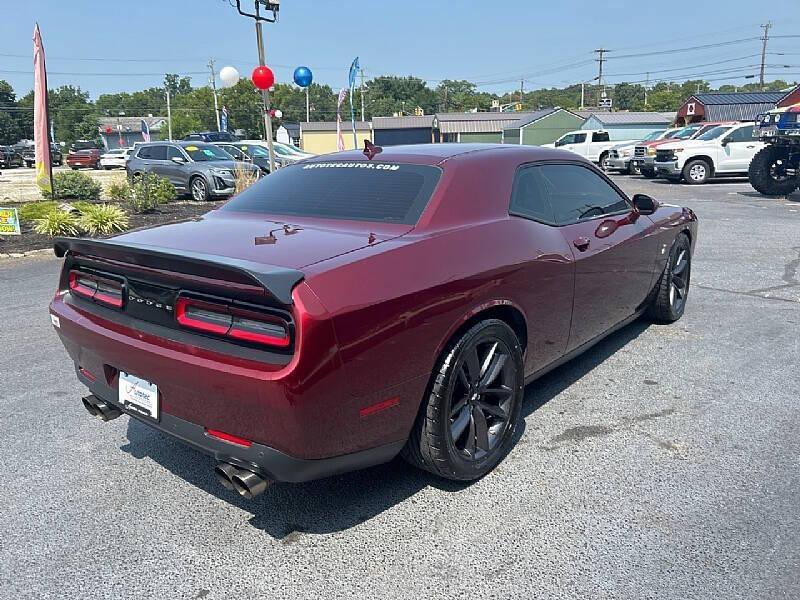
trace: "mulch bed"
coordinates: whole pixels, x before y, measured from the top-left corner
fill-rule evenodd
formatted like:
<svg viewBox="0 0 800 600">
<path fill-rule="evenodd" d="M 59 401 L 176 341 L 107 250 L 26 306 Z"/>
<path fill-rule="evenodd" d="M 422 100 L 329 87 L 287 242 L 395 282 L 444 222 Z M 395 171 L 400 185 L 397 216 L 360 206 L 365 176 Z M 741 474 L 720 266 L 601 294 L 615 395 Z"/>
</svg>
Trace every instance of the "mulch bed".
<svg viewBox="0 0 800 600">
<path fill-rule="evenodd" d="M 200 216 L 221 205 L 223 201 L 211 201 L 205 203 L 183 202 L 176 202 L 160 206 L 156 211 L 146 214 L 129 214 L 129 229 L 147 228 Z M 0 255 L 5 254 L 22 253 L 52 247 L 52 240 L 49 236 L 37 234 L 33 230 L 33 223 L 21 222 L 21 229 L 22 235 L 0 236 Z M 23 204 L 3 203 L 3 208 L 20 207 Z"/>
</svg>

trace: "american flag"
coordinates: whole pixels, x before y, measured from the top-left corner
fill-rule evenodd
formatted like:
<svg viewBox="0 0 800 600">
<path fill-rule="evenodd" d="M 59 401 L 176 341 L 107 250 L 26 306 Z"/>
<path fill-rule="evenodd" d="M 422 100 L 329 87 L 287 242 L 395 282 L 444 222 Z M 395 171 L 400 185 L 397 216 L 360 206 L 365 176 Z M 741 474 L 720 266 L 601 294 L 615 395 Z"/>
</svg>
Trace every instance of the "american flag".
<svg viewBox="0 0 800 600">
<path fill-rule="evenodd" d="M 150 137 L 150 129 L 148 125 L 144 119 L 141 119 L 141 131 L 144 142 L 150 142 L 151 138 Z"/>
</svg>

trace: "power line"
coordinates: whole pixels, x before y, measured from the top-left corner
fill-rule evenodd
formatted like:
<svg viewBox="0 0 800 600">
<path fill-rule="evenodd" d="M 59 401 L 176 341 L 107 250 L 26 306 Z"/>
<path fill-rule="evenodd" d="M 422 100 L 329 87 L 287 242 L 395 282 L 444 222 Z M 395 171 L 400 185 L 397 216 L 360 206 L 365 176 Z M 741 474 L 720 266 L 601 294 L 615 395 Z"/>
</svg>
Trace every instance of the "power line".
<svg viewBox="0 0 800 600">
<path fill-rule="evenodd" d="M 640 72 L 621 73 L 617 73 L 605 76 L 609 77 L 617 77 L 637 75 L 641 75 L 670 72 L 683 70 L 687 67 L 685 66 L 675 68 L 658 70 L 652 70 Z M 745 56 L 707 63 L 692 65 L 692 67 L 696 68 L 709 66 L 713 66 L 755 58 L 758 58 L 758 54 Z"/>
<path fill-rule="evenodd" d="M 659 55 L 663 55 L 666 53 L 679 53 L 734 45 L 761 39 L 760 37 L 750 37 L 727 41 L 688 47 L 667 49 L 663 50 L 643 53 L 639 53 L 623 55 L 615 55 L 608 60 L 615 60 L 627 58 L 636 58 Z"/>
</svg>

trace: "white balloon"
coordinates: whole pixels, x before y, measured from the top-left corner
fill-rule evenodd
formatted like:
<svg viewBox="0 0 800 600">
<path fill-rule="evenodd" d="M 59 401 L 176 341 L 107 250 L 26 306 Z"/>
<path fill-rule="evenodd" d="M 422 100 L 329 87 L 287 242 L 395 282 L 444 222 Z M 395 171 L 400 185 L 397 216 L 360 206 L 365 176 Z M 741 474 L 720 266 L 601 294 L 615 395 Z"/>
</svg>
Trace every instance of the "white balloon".
<svg viewBox="0 0 800 600">
<path fill-rule="evenodd" d="M 275 110 L 275 117 L 279 119 L 282 118 L 283 114 L 281 110 L 280 109 L 276 109 L 278 110 Z"/>
<path fill-rule="evenodd" d="M 235 86 L 238 82 L 240 78 L 240 74 L 235 68 L 230 66 L 226 66 L 221 69 L 220 74 L 220 78 L 224 87 L 231 87 Z"/>
</svg>

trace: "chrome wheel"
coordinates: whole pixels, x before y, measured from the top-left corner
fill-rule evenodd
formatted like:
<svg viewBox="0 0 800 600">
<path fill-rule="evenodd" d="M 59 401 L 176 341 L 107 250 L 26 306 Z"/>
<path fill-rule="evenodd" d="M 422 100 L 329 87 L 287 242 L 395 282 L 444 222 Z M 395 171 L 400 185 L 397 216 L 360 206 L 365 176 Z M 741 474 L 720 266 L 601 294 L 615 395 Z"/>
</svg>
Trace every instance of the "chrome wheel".
<svg viewBox="0 0 800 600">
<path fill-rule="evenodd" d="M 704 181 L 707 175 L 707 169 L 705 165 L 701 164 L 696 164 L 691 167 L 689 171 L 689 175 L 692 180 L 697 182 Z"/>
<path fill-rule="evenodd" d="M 450 424 L 449 429 L 451 441 L 457 452 L 466 460 L 482 460 L 498 446 L 510 424 L 517 378 L 517 369 L 510 350 L 501 339 L 484 340 L 466 348 L 456 368 L 457 377 L 450 394 L 449 413 Z"/>
<path fill-rule="evenodd" d="M 690 259 L 689 250 L 685 248 L 680 248 L 675 257 L 673 265 L 671 267 L 671 280 L 669 294 L 670 305 L 675 313 L 680 314 L 683 310 L 688 292 L 690 271 Z"/>
<path fill-rule="evenodd" d="M 201 177 L 197 177 L 192 181 L 191 190 L 192 198 L 196 201 L 205 201 L 207 196 L 207 188 L 206 183 Z"/>
</svg>

